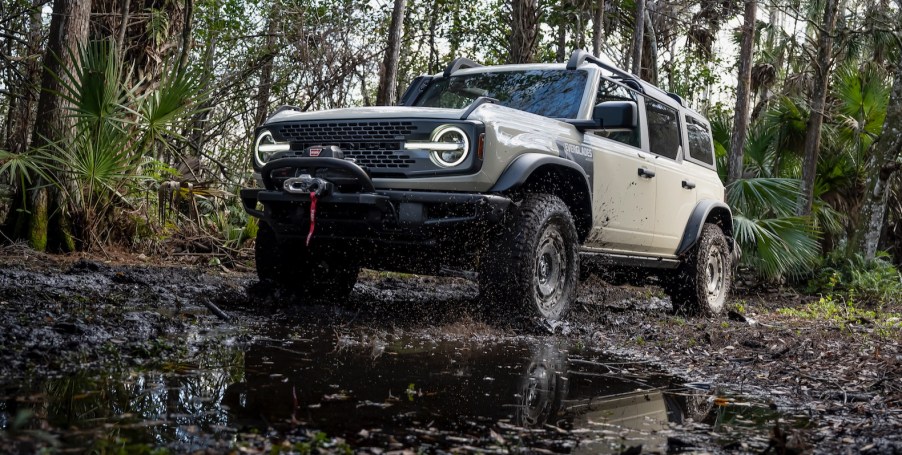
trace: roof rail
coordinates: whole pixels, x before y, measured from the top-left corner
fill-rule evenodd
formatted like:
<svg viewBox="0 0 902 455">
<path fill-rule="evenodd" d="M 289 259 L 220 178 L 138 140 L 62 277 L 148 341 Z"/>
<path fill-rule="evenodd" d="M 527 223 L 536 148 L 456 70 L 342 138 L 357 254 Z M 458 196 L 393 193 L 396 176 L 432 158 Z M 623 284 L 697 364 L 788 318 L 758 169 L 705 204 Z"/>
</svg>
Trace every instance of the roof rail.
<svg viewBox="0 0 902 455">
<path fill-rule="evenodd" d="M 484 66 L 467 58 L 459 57 L 454 60 L 448 64 L 443 73 L 443 77 L 447 78 L 448 77 L 455 72 L 460 69 L 474 68 Z"/>
<path fill-rule="evenodd" d="M 685 106 L 684 102 L 682 97 L 672 92 L 667 92 L 667 95 L 671 98 L 675 100 L 680 106 Z"/>
<path fill-rule="evenodd" d="M 677 102 L 681 106 L 685 106 L 684 101 L 680 96 L 674 93 L 665 91 L 655 86 L 639 80 L 637 76 L 606 63 L 589 53 L 580 49 L 576 49 L 572 54 L 567 64 L 567 69 L 574 70 L 587 61 L 616 74 L 624 79 L 624 83 L 635 89 L 645 92 L 643 85 L 647 85 L 666 95 Z M 628 83 L 633 82 L 633 84 Z"/>
</svg>

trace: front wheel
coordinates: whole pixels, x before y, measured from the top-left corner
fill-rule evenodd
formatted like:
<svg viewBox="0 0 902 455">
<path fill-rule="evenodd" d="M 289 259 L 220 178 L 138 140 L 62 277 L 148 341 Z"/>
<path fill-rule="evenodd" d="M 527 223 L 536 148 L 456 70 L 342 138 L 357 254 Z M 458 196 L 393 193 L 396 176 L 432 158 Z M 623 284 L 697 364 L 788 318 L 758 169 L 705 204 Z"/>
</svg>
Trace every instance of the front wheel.
<svg viewBox="0 0 902 455">
<path fill-rule="evenodd" d="M 693 314 L 715 315 L 722 312 L 732 284 L 732 256 L 723 232 L 717 225 L 706 223 L 697 244 L 687 259 L 679 268 L 675 274 L 666 280 L 666 290 L 670 296 L 676 311 Z"/>
<path fill-rule="evenodd" d="M 310 250 L 300 242 L 279 241 L 273 229 L 268 223 L 261 220 L 255 245 L 255 259 L 258 277 L 261 282 L 294 292 L 306 300 L 343 299 L 349 295 L 356 283 L 360 268 L 347 251 L 328 249 Z"/>
<path fill-rule="evenodd" d="M 492 306 L 516 311 L 524 310 L 533 315 L 552 320 L 558 320 L 564 317 L 575 297 L 579 274 L 578 237 L 569 209 L 559 197 L 548 194 L 528 194 L 502 226 L 501 231 L 491 240 L 480 262 L 479 273 L 479 284 L 483 297 Z"/>
</svg>

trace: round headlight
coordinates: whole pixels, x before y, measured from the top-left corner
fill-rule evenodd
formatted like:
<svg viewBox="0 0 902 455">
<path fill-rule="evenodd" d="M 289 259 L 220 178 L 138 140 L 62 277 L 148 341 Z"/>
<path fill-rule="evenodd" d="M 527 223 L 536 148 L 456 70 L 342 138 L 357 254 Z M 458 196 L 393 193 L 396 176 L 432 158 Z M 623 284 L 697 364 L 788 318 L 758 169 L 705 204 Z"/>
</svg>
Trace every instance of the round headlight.
<svg viewBox="0 0 902 455">
<path fill-rule="evenodd" d="M 437 143 L 446 143 L 454 147 L 442 147 L 442 150 L 433 150 L 430 154 L 431 160 L 436 164 L 442 167 L 453 167 L 459 165 L 467 158 L 469 151 L 469 141 L 466 133 L 458 127 L 452 126 L 443 126 L 435 130 L 431 138 L 432 142 Z"/>
<path fill-rule="evenodd" d="M 290 150 L 290 144 L 276 142 L 269 130 L 263 130 L 258 136 L 255 142 L 254 153 L 254 158 L 256 163 L 259 167 L 263 167 L 269 160 L 274 153 L 284 151 Z"/>
</svg>

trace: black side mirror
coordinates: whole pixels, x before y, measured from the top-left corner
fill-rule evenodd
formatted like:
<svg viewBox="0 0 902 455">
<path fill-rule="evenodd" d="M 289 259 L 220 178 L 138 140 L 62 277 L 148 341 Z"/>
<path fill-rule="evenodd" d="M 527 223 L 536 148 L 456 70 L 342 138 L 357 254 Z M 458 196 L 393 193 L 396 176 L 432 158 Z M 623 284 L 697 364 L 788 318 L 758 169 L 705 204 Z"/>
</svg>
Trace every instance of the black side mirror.
<svg viewBox="0 0 902 455">
<path fill-rule="evenodd" d="M 607 130 L 628 129 L 632 129 L 636 127 L 638 123 L 638 111 L 637 104 L 632 101 L 607 101 L 598 104 L 594 107 L 592 118 L 596 123 L 598 128 Z"/>
<path fill-rule="evenodd" d="M 431 76 L 418 76 L 410 84 L 400 99 L 399 105 L 404 106 L 411 106 L 423 91 L 427 88 L 434 78 Z"/>
</svg>

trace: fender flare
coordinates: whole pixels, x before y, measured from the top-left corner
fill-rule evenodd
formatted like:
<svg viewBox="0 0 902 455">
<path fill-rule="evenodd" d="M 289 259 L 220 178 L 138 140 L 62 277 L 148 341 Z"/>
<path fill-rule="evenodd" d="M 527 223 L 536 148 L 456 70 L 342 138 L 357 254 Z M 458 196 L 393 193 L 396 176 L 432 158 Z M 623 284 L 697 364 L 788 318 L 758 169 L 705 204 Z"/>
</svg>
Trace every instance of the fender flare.
<svg viewBox="0 0 902 455">
<path fill-rule="evenodd" d="M 543 153 L 529 152 L 521 155 L 514 159 L 507 167 L 490 190 L 492 192 L 504 192 L 517 189 L 528 181 L 529 177 L 539 168 L 548 165 L 567 168 L 578 173 L 582 178 L 586 190 L 591 197 L 591 186 L 588 177 L 585 172 L 577 163 L 558 156 L 548 155 Z"/>
<path fill-rule="evenodd" d="M 592 188 L 589 177 L 580 165 L 573 161 L 561 157 L 535 152 L 529 152 L 515 158 L 508 166 L 490 190 L 492 192 L 502 193 L 514 191 L 528 184 L 535 175 L 549 171 L 561 174 L 567 183 L 567 187 L 559 187 L 551 191 L 559 196 L 570 208 L 581 242 L 585 240 L 591 230 L 593 213 L 592 194 Z"/>
<path fill-rule="evenodd" d="M 711 215 L 719 215 L 723 222 L 722 229 L 729 240 L 727 242 L 730 248 L 735 251 L 735 242 L 733 239 L 733 223 L 731 210 L 724 202 L 706 199 L 697 203 L 688 221 L 676 252 L 677 257 L 688 253 L 698 240 L 700 236 L 705 223 Z"/>
</svg>

